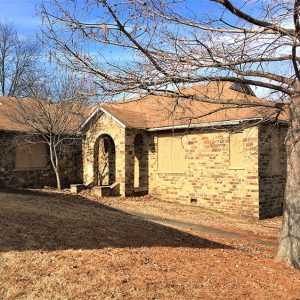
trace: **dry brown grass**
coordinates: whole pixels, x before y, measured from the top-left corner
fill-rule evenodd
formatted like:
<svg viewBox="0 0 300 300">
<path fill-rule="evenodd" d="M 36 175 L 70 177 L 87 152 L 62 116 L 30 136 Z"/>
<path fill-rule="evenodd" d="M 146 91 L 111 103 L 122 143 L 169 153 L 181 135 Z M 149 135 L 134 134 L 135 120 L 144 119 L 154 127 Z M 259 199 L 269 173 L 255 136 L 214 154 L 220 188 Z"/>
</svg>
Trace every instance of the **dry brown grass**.
<svg viewBox="0 0 300 300">
<path fill-rule="evenodd" d="M 212 227 L 222 229 L 230 230 L 247 234 L 247 233 L 264 239 L 276 241 L 278 240 L 282 221 L 282 217 L 276 217 L 263 220 L 259 220 L 233 215 L 223 214 L 225 213 L 202 208 L 198 206 L 184 205 L 180 203 L 165 201 L 150 196 L 138 197 L 128 197 L 121 200 L 115 197 L 107 198 L 99 198 L 95 197 L 88 191 L 83 191 L 81 194 L 90 199 L 114 208 L 131 213 L 136 213 L 147 214 L 164 218 L 169 219 Z"/>
<path fill-rule="evenodd" d="M 247 239 L 230 239 L 211 234 L 173 228 L 151 222 L 141 220 L 121 210 L 122 204 L 131 210 L 147 211 L 142 206 L 152 207 L 147 213 L 159 210 L 159 204 L 146 198 L 139 198 L 134 208 L 134 199 L 108 199 L 101 203 L 79 196 L 38 191 L 23 193 L 0 191 L 0 299 L 245 299 L 296 299 L 300 294 L 300 273 L 273 261 L 275 249 L 252 244 Z M 196 222 L 197 209 L 179 206 L 176 217 Z M 175 216 L 171 206 L 161 203 L 166 208 L 165 215 Z M 271 238 L 270 229 L 259 229 Z M 202 222 L 204 217 L 200 214 Z M 247 224 L 245 219 L 242 223 Z"/>
</svg>

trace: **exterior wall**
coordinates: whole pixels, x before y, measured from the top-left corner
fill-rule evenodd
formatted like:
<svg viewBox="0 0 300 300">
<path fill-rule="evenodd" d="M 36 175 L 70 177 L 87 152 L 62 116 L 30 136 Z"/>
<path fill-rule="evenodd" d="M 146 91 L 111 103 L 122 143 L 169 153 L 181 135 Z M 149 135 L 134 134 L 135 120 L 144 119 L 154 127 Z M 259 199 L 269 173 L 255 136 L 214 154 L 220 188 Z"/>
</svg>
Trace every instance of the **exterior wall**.
<svg viewBox="0 0 300 300">
<path fill-rule="evenodd" d="M 148 153 L 149 145 L 153 137 L 149 134 L 147 134 L 144 130 L 134 129 L 126 129 L 126 166 L 125 164 L 126 174 L 125 176 L 126 180 L 126 195 L 133 195 L 137 192 L 141 191 L 148 192 L 149 180 L 148 159 L 149 155 Z M 140 162 L 141 164 L 139 170 L 140 188 L 135 190 L 134 185 L 135 180 L 134 177 L 138 174 L 135 174 L 135 169 L 136 171 L 135 164 L 137 163 L 137 159 L 135 151 L 135 139 L 137 135 L 141 135 L 143 142 L 142 149 L 140 157 Z"/>
<path fill-rule="evenodd" d="M 206 131 L 186 133 L 182 133 L 185 152 L 186 168 L 184 173 L 163 173 L 158 171 L 157 166 L 157 138 L 163 133 L 156 133 L 149 139 L 149 192 L 163 199 L 174 201 L 178 201 L 187 204 L 193 203 L 200 206 L 230 213 L 256 217 L 259 218 L 259 189 L 258 166 L 258 127 L 251 127 L 243 131 L 243 144 L 244 166 L 241 168 L 230 168 L 229 132 L 224 130 Z"/>
<path fill-rule="evenodd" d="M 97 185 L 97 180 L 95 172 L 95 145 L 97 145 L 97 141 L 101 136 L 105 135 L 109 135 L 113 139 L 115 146 L 115 154 L 116 162 L 115 160 L 116 170 L 116 182 L 120 184 L 120 192 L 121 196 L 125 196 L 125 159 L 126 155 L 125 150 L 125 129 L 119 124 L 114 120 L 106 115 L 102 114 L 100 117 L 90 124 L 86 131 L 85 139 L 83 145 L 83 181 L 85 185 Z"/>
<path fill-rule="evenodd" d="M 41 188 L 45 186 L 49 186 L 56 187 L 56 178 L 51 166 L 50 160 L 48 160 L 47 167 L 42 169 L 30 170 L 17 170 L 15 167 L 15 142 L 16 138 L 20 137 L 20 134 L 0 131 L 0 187 L 30 187 Z M 61 170 L 62 186 L 67 187 L 72 183 L 80 183 L 82 180 L 82 168 L 81 143 L 69 145 L 64 151 L 61 160 Z"/>
<path fill-rule="evenodd" d="M 120 185 L 120 196 L 130 196 L 136 194 L 141 189 L 165 200 L 176 201 L 186 204 L 192 204 L 232 214 L 262 218 L 275 215 L 281 212 L 285 179 L 285 155 L 282 145 L 286 129 L 282 126 L 279 130 L 279 142 L 281 146 L 278 150 L 280 157 L 280 166 L 276 174 L 270 171 L 270 161 L 273 161 L 271 153 L 272 143 L 267 133 L 270 125 L 253 126 L 245 129 L 229 127 L 221 129 L 209 129 L 200 131 L 175 133 L 180 136 L 184 147 L 185 163 L 185 172 L 162 172 L 158 170 L 158 138 L 162 136 L 173 136 L 174 132 L 146 132 L 145 130 L 124 128 L 110 117 L 103 115 L 88 128 L 83 148 L 84 181 L 86 185 L 95 184 L 95 146 L 99 138 L 105 134 L 111 136 L 115 144 L 116 160 L 116 180 Z M 242 140 L 241 152 L 243 156 L 238 155 L 238 160 L 243 162 L 241 167 L 233 167 L 230 161 L 233 152 L 238 150 L 229 143 L 233 138 L 232 134 L 243 130 L 241 134 L 235 136 L 240 136 Z M 140 148 L 135 144 L 137 135 L 141 136 L 143 142 Z"/>
<path fill-rule="evenodd" d="M 95 148 L 97 144 L 97 140 L 104 135 L 108 135 L 113 139 L 115 146 L 115 158 L 116 182 L 120 184 L 120 196 L 130 196 L 142 190 L 145 192 L 148 191 L 148 147 L 149 149 L 148 141 L 149 137 L 144 130 L 134 129 L 126 129 L 124 128 L 112 118 L 103 114 L 86 129 L 86 136 L 83 145 L 83 161 L 84 185 L 97 185 L 97 181 L 95 171 L 95 163 L 97 163 L 95 159 Z M 136 153 L 135 138 L 139 133 L 142 138 L 143 142 L 142 146 L 139 145 L 139 153 Z M 135 176 L 139 176 L 139 187 L 135 189 Z M 137 173 L 137 163 L 139 163 Z"/>
<path fill-rule="evenodd" d="M 282 208 L 284 197 L 284 192 L 286 177 L 286 154 L 284 141 L 287 131 L 287 125 L 274 126 L 274 124 L 265 124 L 259 126 L 259 188 L 259 194 L 260 198 L 259 202 L 260 212 L 260 218 L 264 218 L 279 215 L 282 213 Z"/>
<path fill-rule="evenodd" d="M 103 136 L 103 138 L 99 139 L 95 146 L 95 162 L 96 166 L 95 170 L 97 173 L 97 185 L 101 186 L 114 184 L 116 181 L 115 173 L 116 168 L 115 159 L 115 146 L 112 138 L 107 136 Z"/>
</svg>

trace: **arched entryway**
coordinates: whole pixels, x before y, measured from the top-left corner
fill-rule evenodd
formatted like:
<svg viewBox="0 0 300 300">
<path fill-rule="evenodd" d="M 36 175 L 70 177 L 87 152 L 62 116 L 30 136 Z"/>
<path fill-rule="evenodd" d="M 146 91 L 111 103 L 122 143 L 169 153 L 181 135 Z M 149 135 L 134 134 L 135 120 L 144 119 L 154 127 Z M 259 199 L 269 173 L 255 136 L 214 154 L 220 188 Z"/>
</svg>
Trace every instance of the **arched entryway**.
<svg viewBox="0 0 300 300">
<path fill-rule="evenodd" d="M 146 154 L 144 142 L 144 140 L 141 134 L 137 134 L 134 141 L 134 188 L 135 192 L 148 192 L 148 158 Z"/>
<path fill-rule="evenodd" d="M 103 134 L 98 137 L 95 144 L 94 155 L 94 184 L 98 186 L 102 186 L 111 185 L 116 182 L 116 155 L 115 144 L 111 136 L 107 134 Z"/>
</svg>

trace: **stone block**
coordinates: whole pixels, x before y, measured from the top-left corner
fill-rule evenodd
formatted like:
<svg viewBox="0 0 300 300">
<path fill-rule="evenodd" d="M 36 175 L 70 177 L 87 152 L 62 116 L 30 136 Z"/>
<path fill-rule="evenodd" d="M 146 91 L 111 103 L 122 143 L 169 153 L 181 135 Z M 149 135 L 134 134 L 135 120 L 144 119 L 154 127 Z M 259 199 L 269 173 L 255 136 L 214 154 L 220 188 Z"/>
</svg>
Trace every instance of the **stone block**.
<svg viewBox="0 0 300 300">
<path fill-rule="evenodd" d="M 111 190 L 110 186 L 95 186 L 93 189 L 94 195 L 98 197 L 107 197 L 111 196 Z"/>
<path fill-rule="evenodd" d="M 118 183 L 114 183 L 114 184 L 110 186 L 111 192 L 111 196 L 120 196 L 120 184 Z"/>
<path fill-rule="evenodd" d="M 72 184 L 71 183 L 70 188 L 71 193 L 77 194 L 82 191 L 85 187 L 85 185 L 83 184 Z"/>
</svg>

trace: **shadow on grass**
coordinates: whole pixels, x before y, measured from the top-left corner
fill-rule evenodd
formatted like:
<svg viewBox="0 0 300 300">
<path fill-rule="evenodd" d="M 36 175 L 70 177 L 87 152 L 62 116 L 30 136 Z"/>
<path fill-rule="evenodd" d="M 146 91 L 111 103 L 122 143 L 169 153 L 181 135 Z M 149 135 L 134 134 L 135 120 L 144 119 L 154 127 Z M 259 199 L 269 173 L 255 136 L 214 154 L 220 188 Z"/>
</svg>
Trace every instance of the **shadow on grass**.
<svg viewBox="0 0 300 300">
<path fill-rule="evenodd" d="M 119 248 L 128 247 L 132 248 L 147 247 L 179 247 L 202 248 L 216 248 L 231 249 L 228 246 L 195 236 L 170 227 L 143 220 L 121 211 L 77 195 L 63 194 L 30 190 L 0 190 L 0 251 L 4 252 L 8 251 L 43 250 L 50 251 L 68 249 L 101 249 L 106 247 Z"/>
</svg>

